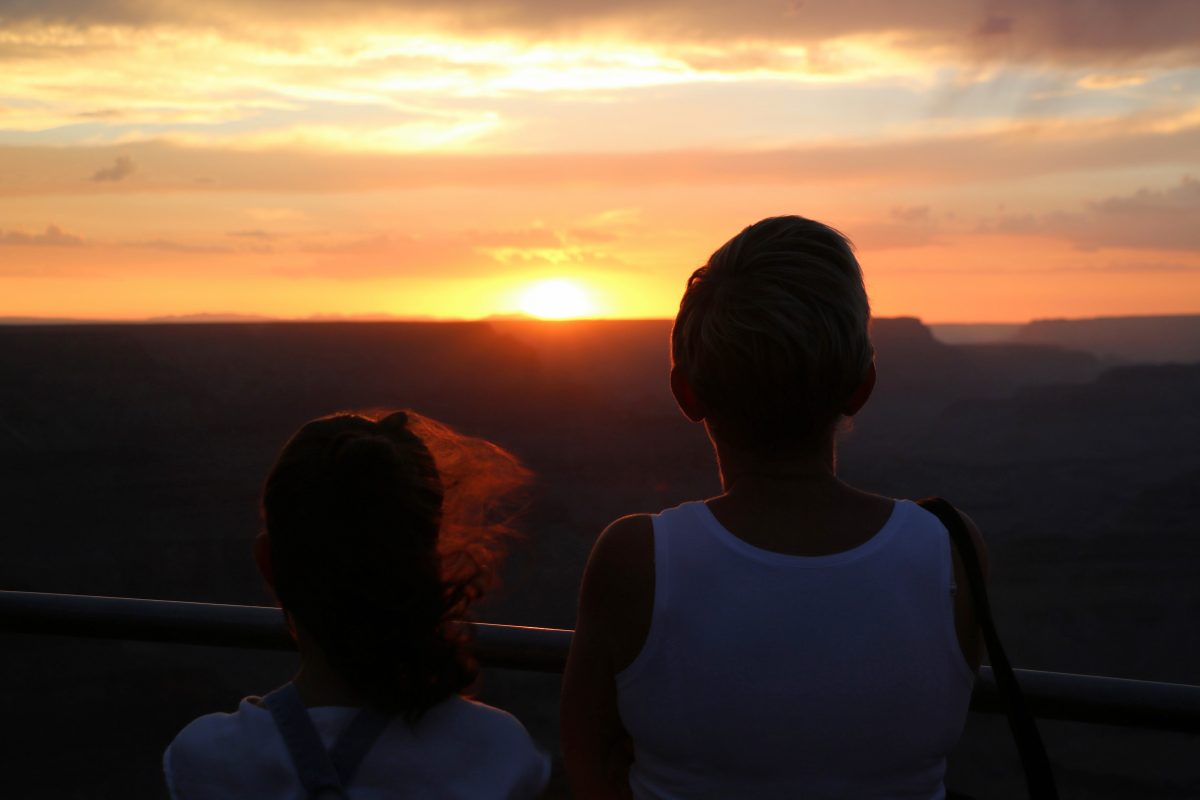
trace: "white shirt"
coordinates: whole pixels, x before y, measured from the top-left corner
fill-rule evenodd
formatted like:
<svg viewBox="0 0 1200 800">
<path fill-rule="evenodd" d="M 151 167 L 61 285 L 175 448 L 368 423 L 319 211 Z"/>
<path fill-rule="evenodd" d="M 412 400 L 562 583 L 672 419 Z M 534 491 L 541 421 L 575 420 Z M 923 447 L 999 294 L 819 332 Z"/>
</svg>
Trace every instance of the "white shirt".
<svg viewBox="0 0 1200 800">
<path fill-rule="evenodd" d="M 515 800 L 538 797 L 548 781 L 550 765 L 547 756 L 539 750 L 521 723 L 509 713 L 456 695 L 429 709 L 414 726 L 398 718 L 391 723 L 365 757 L 346 793 L 353 800 L 382 800 L 386 798 L 511 798 Z M 209 800 L 239 798 L 295 800 L 301 791 L 299 779 L 270 712 L 247 697 L 233 714 L 215 713 L 198 718 L 182 730 L 164 753 L 164 772 L 172 800 Z M 328 706 L 307 709 L 327 750 L 356 715 L 358 708 Z"/>
<path fill-rule="evenodd" d="M 974 678 L 956 638 L 950 536 L 935 516 L 909 501 L 896 501 L 889 521 L 867 542 L 844 552 L 814 557 L 781 554 L 757 548 L 726 531 L 703 502 L 688 503 L 654 516 L 655 592 L 651 628 L 640 655 L 617 678 L 619 712 L 636 750 L 630 778 L 633 795 L 641 800 L 680 798 L 852 798 L 934 800 L 944 797 L 945 758 L 963 729 Z"/>
</svg>

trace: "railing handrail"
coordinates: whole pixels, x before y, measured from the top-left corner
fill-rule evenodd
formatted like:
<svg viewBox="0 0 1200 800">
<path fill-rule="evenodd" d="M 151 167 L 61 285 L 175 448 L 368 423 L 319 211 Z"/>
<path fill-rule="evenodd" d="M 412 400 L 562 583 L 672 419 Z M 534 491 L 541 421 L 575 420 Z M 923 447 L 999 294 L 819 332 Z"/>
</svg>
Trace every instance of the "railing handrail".
<svg viewBox="0 0 1200 800">
<path fill-rule="evenodd" d="M 270 607 L 0 590 L 0 632 L 59 635 L 77 637 L 277 650 L 295 649 L 277 608 Z M 1015 671 L 1033 713 L 1038 717 L 1131 727 L 1200 733 L 1200 686 L 1020 669 Z M 484 666 L 550 672 L 562 672 L 573 631 L 486 623 L 467 623 L 473 630 L 473 650 Z M 992 712 L 1002 710 L 990 668 L 982 667 L 971 702 L 973 711 Z"/>
</svg>

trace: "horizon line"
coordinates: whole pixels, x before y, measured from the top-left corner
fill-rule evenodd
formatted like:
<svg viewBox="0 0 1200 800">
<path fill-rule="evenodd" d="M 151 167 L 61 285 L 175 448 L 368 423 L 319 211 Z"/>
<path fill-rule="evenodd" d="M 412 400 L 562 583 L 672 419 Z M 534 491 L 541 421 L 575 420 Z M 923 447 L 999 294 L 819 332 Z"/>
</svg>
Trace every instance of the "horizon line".
<svg viewBox="0 0 1200 800">
<path fill-rule="evenodd" d="M 24 315 L 0 316 L 0 326 L 107 325 L 182 325 L 334 323 L 428 323 L 441 324 L 525 322 L 556 324 L 578 322 L 628 322 L 671 321 L 673 317 L 599 317 L 546 318 L 525 314 L 496 314 L 479 317 L 441 317 L 426 315 L 361 314 L 357 315 L 317 314 L 304 317 L 277 317 L 249 314 L 200 312 L 202 313 L 127 318 L 30 316 Z M 1164 319 L 1200 317 L 1199 311 L 1189 313 L 1135 314 L 1120 314 L 1071 317 L 1061 316 L 1032 318 L 1020 321 L 996 321 L 926 320 L 916 315 L 906 314 L 872 317 L 872 319 L 914 319 L 927 326 L 1019 327 L 1039 322 L 1080 321 L 1130 319 Z"/>
</svg>

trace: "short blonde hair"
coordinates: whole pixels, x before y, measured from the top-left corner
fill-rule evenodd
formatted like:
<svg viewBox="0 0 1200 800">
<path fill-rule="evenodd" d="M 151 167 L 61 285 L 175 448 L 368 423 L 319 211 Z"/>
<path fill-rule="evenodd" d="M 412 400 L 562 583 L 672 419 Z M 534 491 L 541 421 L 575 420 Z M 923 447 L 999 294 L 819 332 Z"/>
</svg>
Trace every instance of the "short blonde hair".
<svg viewBox="0 0 1200 800">
<path fill-rule="evenodd" d="M 832 433 L 850 396 L 864 378 L 874 355 L 868 332 L 870 310 L 861 270 L 847 238 L 825 224 L 797 216 L 767 218 L 749 226 L 722 246 L 689 278 L 672 331 L 672 361 L 689 381 L 714 431 L 756 451 L 816 447 Z"/>
</svg>

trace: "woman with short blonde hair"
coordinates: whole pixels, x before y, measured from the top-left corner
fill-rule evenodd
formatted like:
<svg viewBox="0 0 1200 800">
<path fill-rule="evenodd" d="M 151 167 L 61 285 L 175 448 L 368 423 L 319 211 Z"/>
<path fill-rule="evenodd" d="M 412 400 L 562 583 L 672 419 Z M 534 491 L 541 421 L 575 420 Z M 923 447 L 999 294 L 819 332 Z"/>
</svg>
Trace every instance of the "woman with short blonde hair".
<svg viewBox="0 0 1200 800">
<path fill-rule="evenodd" d="M 963 575 L 946 530 L 936 517 L 912 502 L 883 497 L 851 487 L 836 476 L 835 431 L 865 405 L 877 379 L 869 333 L 869 306 L 860 268 L 848 241 L 832 227 L 792 215 L 761 220 L 727 242 L 690 277 L 671 336 L 671 388 L 684 415 L 703 425 L 716 451 L 723 493 L 657 513 L 622 517 L 607 527 L 595 544 L 583 578 L 578 623 L 565 677 L 562 708 L 562 744 L 568 775 L 579 798 L 942 798 L 946 756 L 961 734 L 980 655 Z"/>
</svg>

